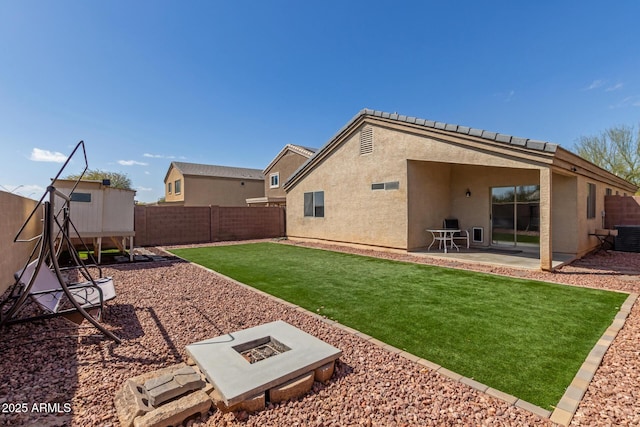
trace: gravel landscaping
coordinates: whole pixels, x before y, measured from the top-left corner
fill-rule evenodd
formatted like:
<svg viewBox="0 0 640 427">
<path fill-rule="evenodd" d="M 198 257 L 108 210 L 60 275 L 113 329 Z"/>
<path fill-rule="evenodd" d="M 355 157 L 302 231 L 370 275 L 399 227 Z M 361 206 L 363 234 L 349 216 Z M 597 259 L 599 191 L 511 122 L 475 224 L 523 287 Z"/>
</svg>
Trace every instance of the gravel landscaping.
<svg viewBox="0 0 640 427">
<path fill-rule="evenodd" d="M 0 425 L 77 426 L 117 426 L 118 422 L 113 402 L 115 392 L 127 378 L 187 360 L 184 346 L 194 342 L 280 319 L 285 321 L 341 349 L 343 353 L 332 379 L 326 384 L 315 383 L 311 392 L 297 400 L 270 406 L 265 410 L 254 414 L 211 411 L 206 419 L 190 420 L 187 425 L 202 426 L 410 426 L 474 425 L 489 426 L 554 425 L 549 421 L 450 379 L 343 330 L 331 326 L 320 319 L 273 300 L 197 266 L 175 259 L 164 261 L 117 265 L 104 268 L 105 273 L 114 277 L 118 296 L 110 302 L 105 324 L 124 341 L 117 345 L 100 336 L 91 327 L 72 328 L 60 318 L 3 329 L 0 350 Z M 607 353 L 576 413 L 571 425 L 595 426 L 640 425 L 640 308 L 636 305 Z M 640 254 L 616 253 L 593 255 L 553 273 L 477 265 L 408 254 L 304 243 L 310 246 L 399 260 L 447 266 L 591 287 L 640 293 Z"/>
</svg>

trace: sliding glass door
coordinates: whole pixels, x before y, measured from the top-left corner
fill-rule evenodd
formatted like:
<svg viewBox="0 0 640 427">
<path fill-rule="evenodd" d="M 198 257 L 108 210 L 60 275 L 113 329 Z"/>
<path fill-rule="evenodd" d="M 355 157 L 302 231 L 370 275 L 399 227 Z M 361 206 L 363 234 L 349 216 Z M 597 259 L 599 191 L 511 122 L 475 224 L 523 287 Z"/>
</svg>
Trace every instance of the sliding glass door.
<svg viewBox="0 0 640 427">
<path fill-rule="evenodd" d="M 513 246 L 522 245 L 539 245 L 540 194 L 539 185 L 496 187 L 491 188 L 491 213 L 492 235 L 492 244 Z"/>
</svg>

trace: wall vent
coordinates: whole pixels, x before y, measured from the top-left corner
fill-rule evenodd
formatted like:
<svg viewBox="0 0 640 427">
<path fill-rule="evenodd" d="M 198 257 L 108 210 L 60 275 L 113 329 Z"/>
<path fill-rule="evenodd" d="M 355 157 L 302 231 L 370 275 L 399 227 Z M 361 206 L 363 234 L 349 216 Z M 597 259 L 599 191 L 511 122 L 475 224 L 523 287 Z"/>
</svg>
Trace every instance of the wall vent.
<svg viewBox="0 0 640 427">
<path fill-rule="evenodd" d="M 399 181 L 395 181 L 391 182 L 377 183 L 372 183 L 371 186 L 371 190 L 395 190 L 399 189 Z"/>
<path fill-rule="evenodd" d="M 373 128 L 370 126 L 366 126 L 361 130 L 360 137 L 360 155 L 369 154 L 373 152 Z"/>
</svg>

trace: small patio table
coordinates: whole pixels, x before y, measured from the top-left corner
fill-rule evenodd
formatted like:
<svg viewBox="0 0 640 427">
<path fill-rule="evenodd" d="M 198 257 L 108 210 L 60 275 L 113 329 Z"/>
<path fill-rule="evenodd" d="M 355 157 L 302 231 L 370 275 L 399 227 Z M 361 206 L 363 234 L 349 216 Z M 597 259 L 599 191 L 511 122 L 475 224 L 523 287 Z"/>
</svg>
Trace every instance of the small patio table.
<svg viewBox="0 0 640 427">
<path fill-rule="evenodd" d="M 450 248 L 452 249 L 455 247 L 459 252 L 459 247 L 454 243 L 453 236 L 462 230 L 456 229 L 427 229 L 426 231 L 430 232 L 433 238 L 433 240 L 429 246 L 427 250 L 428 252 L 436 241 L 440 242 L 439 243 L 439 249 L 442 249 L 444 242 L 444 253 L 447 253 L 447 242 L 450 242 Z"/>
<path fill-rule="evenodd" d="M 599 241 L 599 245 L 595 253 L 603 251 L 607 254 L 607 249 L 614 249 L 614 243 L 608 238 L 617 236 L 617 230 L 601 229 L 596 229 L 594 233 L 589 233 L 589 236 L 595 236 Z"/>
</svg>

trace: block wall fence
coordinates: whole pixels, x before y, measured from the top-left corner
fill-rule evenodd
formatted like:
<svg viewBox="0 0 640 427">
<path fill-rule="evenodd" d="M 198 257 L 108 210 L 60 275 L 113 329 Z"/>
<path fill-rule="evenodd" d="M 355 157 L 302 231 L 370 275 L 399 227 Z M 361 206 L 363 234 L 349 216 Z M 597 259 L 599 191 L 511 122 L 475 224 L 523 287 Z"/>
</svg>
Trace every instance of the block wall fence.
<svg viewBox="0 0 640 427">
<path fill-rule="evenodd" d="M 611 229 L 615 228 L 616 225 L 640 225 L 640 196 L 613 196 L 605 196 L 605 227 Z"/>
<path fill-rule="evenodd" d="M 36 206 L 37 201 L 3 191 L 0 191 L 0 295 L 13 284 L 14 280 L 13 274 L 17 271 L 23 268 L 33 248 L 35 242 L 26 243 L 14 243 L 13 241 L 18 231 L 28 216 Z M 35 215 L 32 221 L 27 225 L 21 238 L 26 239 L 33 237 L 41 233 L 42 210 L 38 210 Z"/>
<path fill-rule="evenodd" d="M 146 246 L 203 243 L 231 240 L 284 237 L 286 232 L 285 227 L 285 211 L 283 207 L 222 207 L 218 206 L 200 207 L 168 206 L 143 206 L 137 205 L 134 211 L 135 246 Z"/>
</svg>

